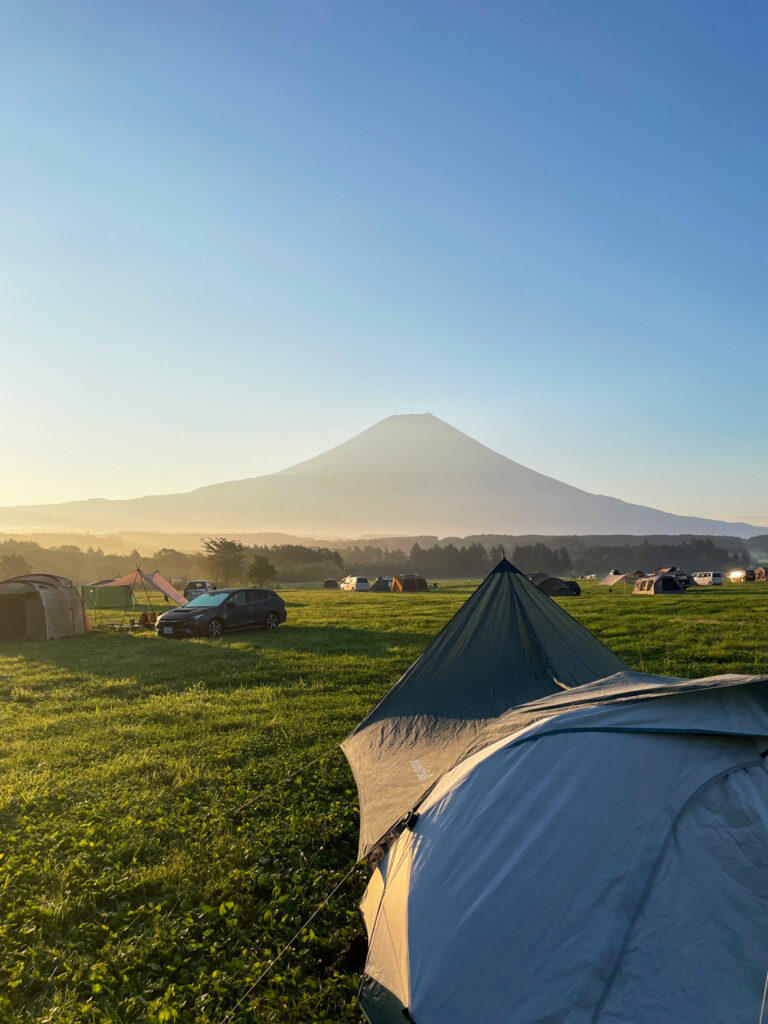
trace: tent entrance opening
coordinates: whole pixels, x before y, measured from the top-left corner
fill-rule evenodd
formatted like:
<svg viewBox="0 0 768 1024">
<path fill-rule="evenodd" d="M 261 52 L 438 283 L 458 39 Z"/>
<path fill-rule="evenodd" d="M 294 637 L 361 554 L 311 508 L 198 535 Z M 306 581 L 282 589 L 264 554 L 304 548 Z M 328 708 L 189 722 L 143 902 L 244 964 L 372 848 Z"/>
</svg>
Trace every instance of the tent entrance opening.
<svg viewBox="0 0 768 1024">
<path fill-rule="evenodd" d="M 16 596 L 0 598 L 0 639 L 23 639 L 26 635 L 26 629 L 27 619 L 25 603 L 22 597 Z"/>
</svg>

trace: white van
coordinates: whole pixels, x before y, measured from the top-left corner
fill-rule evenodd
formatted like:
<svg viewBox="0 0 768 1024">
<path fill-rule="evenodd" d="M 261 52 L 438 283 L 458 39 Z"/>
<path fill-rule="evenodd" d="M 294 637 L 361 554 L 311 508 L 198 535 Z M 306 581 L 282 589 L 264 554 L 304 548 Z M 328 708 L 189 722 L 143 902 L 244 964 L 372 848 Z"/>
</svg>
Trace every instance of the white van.
<svg viewBox="0 0 768 1024">
<path fill-rule="evenodd" d="M 340 587 L 341 590 L 354 591 L 368 591 L 370 587 L 369 579 L 367 577 L 359 576 L 349 576 L 342 580 Z"/>
<path fill-rule="evenodd" d="M 722 585 L 722 576 L 721 572 L 710 571 L 693 572 L 692 577 L 694 584 L 702 586 L 715 585 Z"/>
</svg>

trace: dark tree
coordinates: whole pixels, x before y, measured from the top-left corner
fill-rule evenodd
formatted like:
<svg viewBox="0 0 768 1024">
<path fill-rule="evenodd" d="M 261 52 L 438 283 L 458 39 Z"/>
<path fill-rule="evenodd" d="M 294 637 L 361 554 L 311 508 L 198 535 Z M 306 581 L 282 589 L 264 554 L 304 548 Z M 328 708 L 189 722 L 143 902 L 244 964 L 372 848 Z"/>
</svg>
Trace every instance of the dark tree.
<svg viewBox="0 0 768 1024">
<path fill-rule="evenodd" d="M 248 578 L 249 582 L 262 586 L 269 586 L 274 583 L 277 577 L 277 571 L 266 556 L 263 554 L 256 554 L 250 563 L 248 570 Z"/>
<path fill-rule="evenodd" d="M 7 553 L 0 555 L 0 580 L 29 573 L 31 569 L 30 565 L 22 555 L 17 553 Z"/>
<path fill-rule="evenodd" d="M 242 582 L 244 575 L 245 549 L 240 541 L 220 537 L 204 539 L 202 545 L 212 576 L 219 584 L 230 585 Z"/>
</svg>

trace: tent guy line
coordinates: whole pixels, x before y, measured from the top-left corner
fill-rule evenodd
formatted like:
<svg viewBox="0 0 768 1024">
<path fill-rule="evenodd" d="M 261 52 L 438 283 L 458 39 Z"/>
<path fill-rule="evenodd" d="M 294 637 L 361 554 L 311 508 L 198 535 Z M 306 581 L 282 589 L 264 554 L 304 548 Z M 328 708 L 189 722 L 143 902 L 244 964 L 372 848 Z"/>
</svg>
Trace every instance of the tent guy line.
<svg viewBox="0 0 768 1024">
<path fill-rule="evenodd" d="M 235 1004 L 221 1020 L 220 1024 L 227 1024 L 238 1009 L 249 997 L 282 957 L 294 944 L 319 913 L 324 909 L 357 869 L 359 862 L 355 861 L 343 877 L 326 895 L 321 902 L 303 923 L 288 941 L 277 953 L 267 966 Z"/>
</svg>

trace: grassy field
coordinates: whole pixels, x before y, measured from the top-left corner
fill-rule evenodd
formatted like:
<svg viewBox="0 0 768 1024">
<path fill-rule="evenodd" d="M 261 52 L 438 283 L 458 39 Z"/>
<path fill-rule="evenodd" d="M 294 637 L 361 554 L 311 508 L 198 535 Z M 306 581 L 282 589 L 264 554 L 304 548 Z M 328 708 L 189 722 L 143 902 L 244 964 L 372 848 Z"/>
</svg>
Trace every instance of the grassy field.
<svg viewBox="0 0 768 1024">
<path fill-rule="evenodd" d="M 290 619 L 277 633 L 252 633 L 217 641 L 165 641 L 147 633 L 99 633 L 56 643 L 4 644 L 0 657 L 0 1021 L 50 1024 L 89 1022 L 356 1022 L 362 930 L 356 907 L 368 873 L 358 866 L 266 978 L 257 980 L 275 955 L 353 866 L 356 850 L 357 796 L 342 754 L 332 753 L 287 783 L 275 786 L 286 774 L 332 748 L 381 696 L 469 595 L 474 585 L 461 582 L 424 595 L 367 595 L 300 589 L 283 591 Z M 665 674 L 695 676 L 730 671 L 768 674 L 768 583 L 703 589 L 678 597 L 637 597 L 588 584 L 582 597 L 562 604 L 634 668 Z"/>
</svg>

